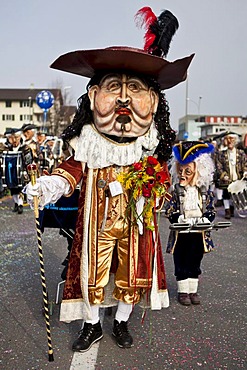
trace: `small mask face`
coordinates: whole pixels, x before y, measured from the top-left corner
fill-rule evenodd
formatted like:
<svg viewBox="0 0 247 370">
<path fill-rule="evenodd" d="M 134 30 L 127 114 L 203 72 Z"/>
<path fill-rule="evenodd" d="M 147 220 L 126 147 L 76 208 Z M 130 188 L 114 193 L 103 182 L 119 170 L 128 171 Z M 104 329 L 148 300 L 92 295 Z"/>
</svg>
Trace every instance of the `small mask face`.
<svg viewBox="0 0 247 370">
<path fill-rule="evenodd" d="M 228 148 L 229 149 L 231 150 L 235 147 L 236 143 L 236 137 L 232 136 L 228 136 L 226 139 L 226 144 Z"/>
<path fill-rule="evenodd" d="M 32 130 L 26 130 L 23 134 L 26 140 L 30 140 L 34 135 L 34 131 Z"/>
<path fill-rule="evenodd" d="M 153 89 L 148 87 L 144 81 L 137 77 L 114 73 L 106 75 L 101 81 L 99 85 L 92 86 L 89 90 L 89 97 L 91 104 L 91 110 L 93 111 L 94 123 L 99 132 L 111 135 L 127 137 L 136 137 L 144 135 L 148 130 L 152 122 L 153 116 L 157 109 L 158 101 L 158 96 Z"/>
<path fill-rule="evenodd" d="M 16 135 L 14 134 L 9 136 L 8 140 L 13 147 L 18 147 L 20 143 L 21 137 L 20 135 Z"/>
<path fill-rule="evenodd" d="M 194 162 L 189 163 L 184 165 L 180 164 L 177 165 L 177 169 L 179 180 L 179 184 L 184 187 L 188 185 L 194 185 L 194 180 L 196 172 L 196 167 Z"/>
</svg>

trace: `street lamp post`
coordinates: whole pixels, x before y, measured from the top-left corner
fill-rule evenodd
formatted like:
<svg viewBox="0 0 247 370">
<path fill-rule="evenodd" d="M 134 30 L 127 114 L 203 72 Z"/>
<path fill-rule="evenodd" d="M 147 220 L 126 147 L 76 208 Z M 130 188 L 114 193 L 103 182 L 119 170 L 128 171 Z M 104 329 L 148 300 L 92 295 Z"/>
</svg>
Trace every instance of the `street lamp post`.
<svg viewBox="0 0 247 370">
<path fill-rule="evenodd" d="M 190 102 L 194 103 L 197 107 L 198 115 L 199 116 L 198 119 L 200 116 L 200 108 L 202 96 L 199 96 L 198 101 L 198 103 L 195 101 L 189 98 L 187 98 L 187 103 Z"/>
<path fill-rule="evenodd" d="M 32 98 L 30 95 L 28 98 L 29 113 L 29 122 L 32 123 L 32 108 L 31 110 L 32 106 Z"/>
<path fill-rule="evenodd" d="M 71 86 L 66 86 L 63 88 L 64 92 L 64 105 L 67 105 L 67 98 L 69 95 L 69 91 L 67 94 L 67 90 L 69 90 L 73 87 Z"/>
</svg>

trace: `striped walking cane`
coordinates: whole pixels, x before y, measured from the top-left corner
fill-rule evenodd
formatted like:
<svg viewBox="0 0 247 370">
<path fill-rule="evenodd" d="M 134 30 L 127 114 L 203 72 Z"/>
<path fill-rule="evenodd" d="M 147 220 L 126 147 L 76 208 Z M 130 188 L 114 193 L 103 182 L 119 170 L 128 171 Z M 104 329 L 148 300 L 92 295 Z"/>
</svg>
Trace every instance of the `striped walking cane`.
<svg viewBox="0 0 247 370">
<path fill-rule="evenodd" d="M 34 196 L 34 211 L 36 223 L 37 238 L 38 244 L 39 255 L 40 267 L 41 280 L 43 293 L 44 315 L 45 316 L 46 328 L 48 344 L 48 356 L 49 362 L 54 361 L 53 350 L 51 340 L 51 336 L 49 316 L 49 311 L 48 296 L 46 284 L 45 273 L 42 245 L 41 232 L 39 220 L 38 200 L 37 196 Z M 31 181 L 31 185 L 36 185 L 37 167 L 34 163 L 27 166 L 27 168 Z"/>
</svg>

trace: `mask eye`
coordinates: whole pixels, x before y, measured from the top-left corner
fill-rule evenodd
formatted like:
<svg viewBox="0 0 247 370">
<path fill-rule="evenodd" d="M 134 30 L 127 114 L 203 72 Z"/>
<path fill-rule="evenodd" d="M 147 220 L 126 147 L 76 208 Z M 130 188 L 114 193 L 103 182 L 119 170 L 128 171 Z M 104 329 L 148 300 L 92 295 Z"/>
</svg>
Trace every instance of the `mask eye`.
<svg viewBox="0 0 247 370">
<path fill-rule="evenodd" d="M 193 172 L 189 169 L 186 169 L 185 172 L 186 175 L 192 175 Z"/>
<path fill-rule="evenodd" d="M 141 86 L 138 84 L 133 82 L 128 84 L 128 89 L 133 92 L 139 92 L 141 90 Z"/>
<path fill-rule="evenodd" d="M 111 83 L 107 85 L 107 90 L 111 92 L 113 92 L 117 91 L 121 89 L 121 84 L 117 81 L 112 81 Z"/>
</svg>

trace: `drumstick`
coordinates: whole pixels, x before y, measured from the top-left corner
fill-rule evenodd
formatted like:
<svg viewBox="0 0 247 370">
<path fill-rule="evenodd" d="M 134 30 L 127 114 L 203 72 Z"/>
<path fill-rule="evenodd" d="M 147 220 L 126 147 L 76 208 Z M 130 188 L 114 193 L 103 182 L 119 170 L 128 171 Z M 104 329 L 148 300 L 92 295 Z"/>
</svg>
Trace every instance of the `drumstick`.
<svg viewBox="0 0 247 370">
<path fill-rule="evenodd" d="M 43 293 L 44 315 L 45 315 L 46 329 L 48 344 L 48 356 L 49 362 L 54 361 L 53 350 L 51 340 L 51 333 L 50 328 L 49 313 L 48 296 L 46 284 L 45 273 L 43 254 L 42 245 L 41 232 L 39 220 L 38 200 L 37 196 L 34 196 L 34 211 L 36 223 L 37 238 L 38 244 L 39 255 L 40 267 L 41 280 Z M 27 168 L 31 181 L 31 185 L 36 185 L 37 167 L 34 163 L 27 166 Z"/>
</svg>

